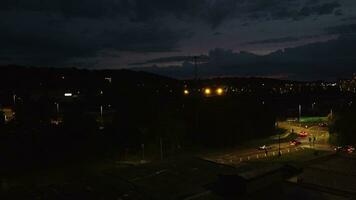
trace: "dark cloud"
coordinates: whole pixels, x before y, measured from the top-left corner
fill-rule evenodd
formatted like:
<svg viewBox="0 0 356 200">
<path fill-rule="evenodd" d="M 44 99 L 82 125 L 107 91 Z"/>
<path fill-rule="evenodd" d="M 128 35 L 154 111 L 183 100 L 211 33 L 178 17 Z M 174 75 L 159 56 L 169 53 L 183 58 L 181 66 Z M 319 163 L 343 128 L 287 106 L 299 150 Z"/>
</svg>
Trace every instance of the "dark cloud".
<svg viewBox="0 0 356 200">
<path fill-rule="evenodd" d="M 218 49 L 210 51 L 209 56 L 209 62 L 199 65 L 199 73 L 201 77 L 222 76 L 270 76 L 282 74 L 289 74 L 290 79 L 308 80 L 323 79 L 334 79 L 347 76 L 355 72 L 356 58 L 356 37 L 347 37 L 341 36 L 340 38 L 328 41 L 309 44 L 298 47 L 281 50 L 277 51 L 265 56 L 260 56 L 245 52 L 235 53 L 230 50 Z M 192 63 L 186 62 L 181 66 L 177 66 L 161 68 L 157 67 L 149 68 L 140 68 L 140 70 L 144 70 L 165 75 L 181 78 L 188 78 L 192 77 Z"/>
<path fill-rule="evenodd" d="M 340 20 L 342 21 L 352 21 L 356 20 L 356 16 L 347 16 L 349 17 L 345 17 Z"/>
<path fill-rule="evenodd" d="M 238 20 L 245 24 L 251 24 L 256 21 L 298 19 L 313 15 L 321 15 L 332 14 L 341 5 L 336 1 L 296 0 L 174 0 L 170 1 L 164 0 L 55 0 L 48 1 L 43 0 L 1 0 L 0 5 L 0 17 L 7 20 L 0 20 L 0 42 L 1 46 L 0 57 L 8 59 L 0 59 L 4 62 L 20 62 L 28 64 L 63 65 L 77 63 L 77 59 L 88 59 L 95 63 L 95 59 L 107 56 L 107 52 L 166 52 L 179 51 L 181 41 L 191 37 L 196 30 L 188 30 L 177 25 L 177 21 L 183 23 L 195 23 L 202 26 L 208 25 L 214 32 L 218 33 L 217 29 L 225 22 L 231 20 Z"/>
<path fill-rule="evenodd" d="M 337 16 L 342 16 L 343 14 L 342 10 L 338 9 L 340 10 L 335 10 L 334 14 Z"/>
<path fill-rule="evenodd" d="M 341 4 L 336 1 L 332 2 L 331 2 L 318 5 L 308 6 L 303 7 L 301 11 L 299 13 L 300 16 L 309 16 L 313 14 L 318 15 L 325 15 L 334 13 L 335 10 L 341 6 Z M 340 10 L 339 12 L 341 12 Z"/>
<path fill-rule="evenodd" d="M 323 15 L 333 14 L 335 10 L 341 6 L 337 1 L 329 2 L 322 2 L 315 0 L 309 0 L 303 3 L 303 1 L 292 0 L 284 1 L 276 0 L 271 1 L 251 1 L 248 11 L 249 13 L 249 19 L 255 19 L 253 20 L 264 19 L 280 20 L 291 19 L 297 20 L 314 15 L 318 16 Z"/>
<path fill-rule="evenodd" d="M 324 35 L 345 35 L 356 34 L 356 24 L 348 24 L 344 25 L 340 25 L 336 26 L 328 27 L 324 29 L 324 33 L 316 35 L 293 36 L 292 36 L 276 38 L 272 38 L 261 40 L 257 40 L 244 43 L 242 44 L 246 45 L 275 44 L 286 43 L 302 41 L 307 39 L 311 39 L 318 38 Z"/>
<path fill-rule="evenodd" d="M 86 58 L 99 56 L 107 51 L 125 51 L 148 52 L 162 52 L 177 51 L 177 44 L 181 39 L 189 37 L 190 33 L 185 30 L 177 31 L 170 28 L 153 22 L 149 23 L 133 23 L 126 19 L 122 18 L 105 19 L 75 18 L 68 19 L 62 15 L 47 14 L 39 12 L 34 12 L 30 11 L 19 13 L 11 11 L 9 12 L 0 12 L 0 18 L 12 19 L 7 21 L 4 20 L 0 21 L 0 39 L 1 47 L 0 54 L 9 56 L 15 61 L 23 60 L 24 63 L 33 64 L 48 64 L 55 63 L 58 65 L 64 64 L 74 58 Z"/>
<path fill-rule="evenodd" d="M 301 41 L 306 39 L 310 39 L 319 37 L 321 35 L 309 35 L 305 36 L 295 37 L 293 36 L 277 38 L 272 38 L 263 40 L 251 41 L 243 44 L 251 45 L 262 44 L 272 44 L 285 43 Z"/>
<path fill-rule="evenodd" d="M 356 24 L 343 24 L 345 25 L 341 25 L 329 27 L 325 29 L 326 32 L 330 34 L 334 34 L 349 35 L 356 35 Z"/>
<path fill-rule="evenodd" d="M 341 12 L 341 10 L 337 10 L 335 9 L 340 8 L 341 6 L 341 4 L 339 2 L 335 1 L 334 2 L 328 3 L 327 3 L 314 7 L 313 8 L 316 13 L 320 15 L 332 14 L 335 10 L 338 12 Z"/>
<path fill-rule="evenodd" d="M 173 56 L 171 57 L 166 57 L 154 59 L 149 60 L 144 62 L 136 63 L 132 63 L 129 65 L 139 65 L 152 64 L 167 63 L 178 62 L 191 61 L 194 59 L 190 56 Z"/>
<path fill-rule="evenodd" d="M 189 21 L 193 18 L 199 18 L 216 27 L 229 18 L 242 18 L 259 19 L 268 16 L 274 19 L 287 19 L 302 16 L 332 14 L 334 10 L 341 5 L 336 1 L 331 1 L 323 2 L 312 0 L 252 0 L 181 0 L 174 0 L 170 1 L 162 0 L 103 0 L 99 1 L 95 0 L 53 0 L 49 1 L 39 0 L 6 0 L 1 3 L 0 10 L 10 11 L 11 10 L 19 12 L 24 11 L 29 11 L 60 14 L 68 18 L 105 18 L 124 17 L 134 22 L 144 22 L 169 15 L 173 15 L 180 19 Z"/>
<path fill-rule="evenodd" d="M 144 62 L 135 63 L 131 63 L 130 65 L 135 66 L 139 65 L 156 64 L 165 64 L 181 62 L 192 62 L 194 61 L 194 57 L 192 56 L 172 56 L 170 57 L 165 57 L 154 59 L 149 60 Z M 199 55 L 201 56 L 196 56 L 198 62 L 200 63 L 205 62 L 209 60 L 209 57 L 205 55 Z"/>
</svg>

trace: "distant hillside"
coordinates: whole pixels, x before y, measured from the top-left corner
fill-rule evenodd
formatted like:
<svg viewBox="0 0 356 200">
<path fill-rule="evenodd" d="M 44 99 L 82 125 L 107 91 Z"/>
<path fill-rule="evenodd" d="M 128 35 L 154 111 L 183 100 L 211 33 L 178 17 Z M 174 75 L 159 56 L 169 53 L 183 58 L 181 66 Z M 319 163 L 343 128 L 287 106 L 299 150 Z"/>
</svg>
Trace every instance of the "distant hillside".
<svg viewBox="0 0 356 200">
<path fill-rule="evenodd" d="M 0 66 L 0 72 L 1 76 L 0 83 L 0 89 L 3 89 L 7 90 L 23 88 L 23 89 L 30 88 L 36 88 L 38 89 L 42 87 L 48 89 L 57 89 L 62 87 L 66 88 L 70 87 L 81 88 L 95 88 L 107 83 L 110 78 L 113 85 L 118 85 L 122 84 L 125 85 L 142 84 L 151 85 L 178 84 L 178 81 L 174 79 L 147 72 L 139 72 L 128 70 L 91 70 L 71 68 L 49 68 L 29 67 L 13 65 L 9 65 L 7 66 Z"/>
</svg>

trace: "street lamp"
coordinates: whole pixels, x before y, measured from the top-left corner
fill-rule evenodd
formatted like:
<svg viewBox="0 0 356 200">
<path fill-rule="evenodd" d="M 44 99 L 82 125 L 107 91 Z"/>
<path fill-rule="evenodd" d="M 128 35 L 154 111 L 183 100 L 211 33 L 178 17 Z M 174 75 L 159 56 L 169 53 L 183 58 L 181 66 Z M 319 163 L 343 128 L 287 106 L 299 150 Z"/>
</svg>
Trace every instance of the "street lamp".
<svg viewBox="0 0 356 200">
<path fill-rule="evenodd" d="M 299 123 L 301 121 L 301 117 L 302 107 L 303 106 L 299 105 Z"/>
<path fill-rule="evenodd" d="M 278 132 L 278 156 L 281 156 L 280 139 L 280 132 L 278 130 L 278 122 L 275 122 L 275 127 Z"/>
<path fill-rule="evenodd" d="M 16 94 L 13 94 L 13 104 L 16 105 Z"/>
<path fill-rule="evenodd" d="M 57 114 L 59 113 L 59 103 L 55 102 Z"/>
<path fill-rule="evenodd" d="M 100 109 L 100 115 L 102 119 L 103 117 L 103 106 L 101 104 Z"/>
<path fill-rule="evenodd" d="M 216 91 L 217 95 L 223 95 L 224 91 L 222 88 L 217 88 Z"/>
<path fill-rule="evenodd" d="M 204 91 L 205 95 L 210 95 L 211 93 L 211 89 L 209 88 L 205 88 Z"/>
<path fill-rule="evenodd" d="M 189 90 L 186 89 L 183 91 L 184 95 L 189 95 Z"/>
</svg>

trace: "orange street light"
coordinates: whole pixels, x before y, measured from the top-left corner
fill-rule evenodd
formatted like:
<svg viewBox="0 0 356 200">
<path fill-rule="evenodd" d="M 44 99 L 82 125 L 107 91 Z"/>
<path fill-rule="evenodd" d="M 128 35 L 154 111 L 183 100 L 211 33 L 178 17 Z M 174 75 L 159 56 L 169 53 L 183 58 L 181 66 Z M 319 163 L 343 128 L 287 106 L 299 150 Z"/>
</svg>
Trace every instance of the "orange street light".
<svg viewBox="0 0 356 200">
<path fill-rule="evenodd" d="M 204 91 L 205 95 L 210 95 L 211 93 L 211 89 L 209 88 L 205 88 Z"/>
<path fill-rule="evenodd" d="M 217 88 L 216 91 L 217 95 L 223 95 L 224 91 L 222 88 Z"/>
</svg>

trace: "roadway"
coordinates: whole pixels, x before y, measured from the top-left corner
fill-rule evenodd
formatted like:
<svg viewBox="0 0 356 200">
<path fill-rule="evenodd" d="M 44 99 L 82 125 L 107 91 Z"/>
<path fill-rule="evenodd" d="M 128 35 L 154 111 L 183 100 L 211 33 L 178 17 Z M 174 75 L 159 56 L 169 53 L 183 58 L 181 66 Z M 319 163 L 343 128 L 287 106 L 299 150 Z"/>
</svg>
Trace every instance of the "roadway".
<svg viewBox="0 0 356 200">
<path fill-rule="evenodd" d="M 280 135 L 280 139 L 284 141 L 280 143 L 280 151 L 281 155 L 293 153 L 307 149 L 311 148 L 317 150 L 332 151 L 332 147 L 328 144 L 329 137 L 329 133 L 327 127 L 312 126 L 310 127 L 302 126 L 298 123 L 288 122 L 278 122 L 278 126 L 283 129 L 287 130 L 286 133 Z M 257 146 L 255 146 L 248 148 L 230 151 L 229 153 L 225 153 L 212 156 L 203 156 L 205 159 L 220 163 L 227 164 L 236 164 L 247 161 L 263 159 L 279 155 L 279 135 L 274 135 L 263 141 L 268 141 L 268 144 L 261 143 Z M 308 133 L 308 137 L 299 137 L 296 139 L 302 143 L 299 145 L 291 145 L 289 141 L 296 137 L 296 134 L 301 132 L 304 131 Z M 267 153 L 263 150 L 258 150 L 258 147 L 265 145 L 269 147 Z M 311 136 L 312 142 L 314 137 L 316 138 L 315 143 L 308 141 Z"/>
</svg>

